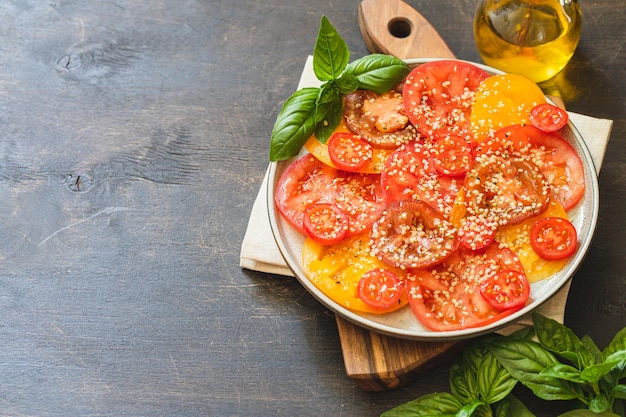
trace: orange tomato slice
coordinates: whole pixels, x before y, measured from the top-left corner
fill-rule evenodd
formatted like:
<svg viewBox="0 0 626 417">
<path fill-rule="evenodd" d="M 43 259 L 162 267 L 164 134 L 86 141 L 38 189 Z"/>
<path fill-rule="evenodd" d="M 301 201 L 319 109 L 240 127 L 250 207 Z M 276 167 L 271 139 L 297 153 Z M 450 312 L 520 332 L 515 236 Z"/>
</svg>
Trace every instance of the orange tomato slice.
<svg viewBox="0 0 626 417">
<path fill-rule="evenodd" d="M 536 105 L 547 102 L 545 96 L 537 84 L 522 75 L 512 74 L 490 76 L 480 84 L 476 92 L 470 118 L 472 131 L 476 140 L 480 142 L 491 133 L 498 129 L 512 125 L 529 123 L 530 112 Z"/>
<path fill-rule="evenodd" d="M 321 291 L 338 304 L 353 311 L 381 314 L 397 310 L 408 303 L 404 290 L 398 302 L 387 308 L 374 308 L 365 303 L 358 295 L 358 285 L 363 274 L 374 269 L 384 268 L 393 272 L 403 279 L 407 275 L 399 269 L 390 267 L 369 254 L 369 237 L 367 233 L 347 239 L 339 244 L 331 246 L 320 245 L 308 237 L 303 246 L 302 256 L 303 267 L 309 280 Z"/>
</svg>

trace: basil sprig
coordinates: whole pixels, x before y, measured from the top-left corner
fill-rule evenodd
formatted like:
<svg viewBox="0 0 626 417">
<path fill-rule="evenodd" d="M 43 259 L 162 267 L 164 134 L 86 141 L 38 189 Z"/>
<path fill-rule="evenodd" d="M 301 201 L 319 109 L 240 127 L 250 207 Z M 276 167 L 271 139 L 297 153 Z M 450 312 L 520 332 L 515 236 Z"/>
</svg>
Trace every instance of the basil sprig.
<svg viewBox="0 0 626 417">
<path fill-rule="evenodd" d="M 511 392 L 518 382 L 522 384 L 543 400 L 566 400 L 572 402 L 573 409 L 558 417 L 617 417 L 625 415 L 626 385 L 626 327 L 618 332 L 606 348 L 601 351 L 588 335 L 580 339 L 568 328 L 558 322 L 535 313 L 533 317 L 533 325 L 509 336 L 491 335 L 475 340 L 465 347 L 461 355 L 454 359 L 450 371 L 450 392 L 428 394 L 383 413 L 381 417 L 417 417 L 421 416 L 474 417 L 494 416 L 499 417 L 534 417 L 533 413 Z"/>
<path fill-rule="evenodd" d="M 287 99 L 278 115 L 271 135 L 270 152 L 269 158 L 272 162 L 287 159 L 297 155 L 306 142 L 313 133 L 320 142 L 325 143 L 342 119 L 343 113 L 342 95 L 361 89 L 367 89 L 379 93 L 386 92 L 403 79 L 409 72 L 409 66 L 403 61 L 390 55 L 374 54 L 362 57 L 349 64 L 350 53 L 347 45 L 327 18 L 323 15 L 313 54 L 313 66 L 314 74 L 322 84 L 319 88 L 309 87 L 297 91 Z"/>
</svg>

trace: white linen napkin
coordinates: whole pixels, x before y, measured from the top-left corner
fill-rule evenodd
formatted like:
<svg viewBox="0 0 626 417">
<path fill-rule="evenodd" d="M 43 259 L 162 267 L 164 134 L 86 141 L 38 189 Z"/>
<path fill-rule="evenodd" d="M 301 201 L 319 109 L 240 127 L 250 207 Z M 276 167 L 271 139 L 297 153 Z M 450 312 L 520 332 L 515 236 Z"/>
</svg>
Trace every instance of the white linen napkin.
<svg viewBox="0 0 626 417">
<path fill-rule="evenodd" d="M 263 272 L 288 276 L 293 276 L 292 272 L 288 267 L 283 258 L 273 237 L 267 210 L 267 171 L 252 208 L 251 214 L 240 252 L 240 266 L 247 269 Z M 602 162 L 611 132 L 613 121 L 606 119 L 600 119 L 569 112 L 570 120 L 579 131 L 590 151 L 596 170 L 596 174 L 599 174 Z M 562 323 L 564 318 L 564 311 L 570 284 L 569 281 L 555 296 L 539 308 L 537 311 Z M 320 82 L 316 79 L 312 67 L 312 57 L 308 56 L 298 87 L 298 88 L 319 86 Z M 519 326 L 511 325 L 501 333 L 509 333 L 516 330 Z M 531 324 L 530 319 L 523 319 L 517 323 L 523 325 Z"/>
</svg>

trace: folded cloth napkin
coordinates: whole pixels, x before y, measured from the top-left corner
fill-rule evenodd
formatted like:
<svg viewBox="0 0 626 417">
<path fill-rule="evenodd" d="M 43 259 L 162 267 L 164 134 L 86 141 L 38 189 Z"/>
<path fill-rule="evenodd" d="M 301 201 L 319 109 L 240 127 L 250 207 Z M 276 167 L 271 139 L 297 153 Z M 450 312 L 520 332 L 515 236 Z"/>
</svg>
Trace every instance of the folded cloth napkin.
<svg viewBox="0 0 626 417">
<path fill-rule="evenodd" d="M 267 171 L 254 203 L 240 252 L 240 266 L 244 268 L 269 273 L 289 276 L 293 276 L 293 273 L 288 267 L 282 256 L 274 239 L 269 220 L 267 209 Z M 570 120 L 578 130 L 583 138 L 591 154 L 596 170 L 596 174 L 599 174 L 601 165 L 609 138 L 613 121 L 605 119 L 600 119 L 569 112 Z M 538 309 L 541 314 L 554 319 L 562 323 L 570 283 L 568 282 L 556 295 Z M 314 74 L 312 68 L 312 57 L 308 56 L 298 88 L 320 85 Z M 502 333 L 509 333 L 516 330 L 521 325 L 531 324 L 529 319 L 523 319 L 516 325 L 512 325 L 506 328 Z"/>
</svg>

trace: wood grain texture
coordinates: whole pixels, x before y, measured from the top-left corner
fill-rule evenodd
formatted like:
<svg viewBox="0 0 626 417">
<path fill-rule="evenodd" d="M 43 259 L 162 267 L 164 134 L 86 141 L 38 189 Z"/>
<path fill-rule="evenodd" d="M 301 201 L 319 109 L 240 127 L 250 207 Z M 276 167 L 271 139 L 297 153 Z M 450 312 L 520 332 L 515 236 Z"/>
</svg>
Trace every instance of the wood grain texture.
<svg viewBox="0 0 626 417">
<path fill-rule="evenodd" d="M 466 342 L 462 341 L 444 342 L 417 342 L 385 336 L 365 329 L 355 325 L 337 316 L 337 325 L 340 338 L 346 373 L 361 388 L 368 391 L 381 391 L 397 389 L 416 380 L 437 366 L 441 365 L 461 351 Z"/>
<path fill-rule="evenodd" d="M 238 265 L 239 251 L 251 207 L 266 169 L 269 135 L 281 104 L 295 89 L 307 55 L 312 52 L 322 13 L 326 15 L 348 43 L 353 59 L 368 53 L 358 26 L 358 0 L 335 1 L 325 0 L 121 0 L 113 2 L 82 0 L 0 1 L 0 401 L 0 414 L 8 416 L 277 416 L 374 416 L 428 392 L 448 390 L 448 362 L 434 368 L 415 382 L 391 392 L 366 392 L 346 375 L 335 318 L 293 279 L 243 270 Z M 580 335 L 589 334 L 602 346 L 625 321 L 626 261 L 623 255 L 626 155 L 625 68 L 623 18 L 616 0 L 600 0 L 582 3 L 585 20 L 581 45 L 565 73 L 548 87 L 561 91 L 570 110 L 616 120 L 600 179 L 601 207 L 598 229 L 592 248 L 573 280 L 565 321 Z M 411 1 L 406 1 L 433 24 L 459 59 L 478 60 L 471 35 L 472 0 Z M 522 389 L 519 397 L 531 402 L 537 417 L 554 416 L 553 405 L 539 402 Z"/>
</svg>

